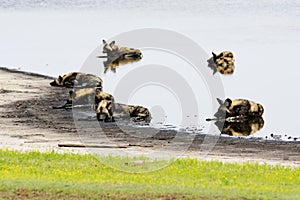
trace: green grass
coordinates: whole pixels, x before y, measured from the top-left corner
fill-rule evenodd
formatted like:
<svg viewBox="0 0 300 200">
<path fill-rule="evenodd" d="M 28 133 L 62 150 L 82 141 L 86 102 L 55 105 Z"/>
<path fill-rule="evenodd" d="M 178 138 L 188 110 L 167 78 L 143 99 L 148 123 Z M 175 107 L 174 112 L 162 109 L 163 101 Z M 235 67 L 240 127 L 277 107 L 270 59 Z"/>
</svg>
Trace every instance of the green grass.
<svg viewBox="0 0 300 200">
<path fill-rule="evenodd" d="M 245 163 L 241 164 L 225 163 L 213 161 L 199 161 L 195 159 L 179 159 L 174 161 L 170 165 L 159 170 L 143 173 L 130 173 L 111 168 L 101 163 L 119 164 L 126 171 L 136 170 L 138 172 L 145 170 L 151 170 L 148 165 L 142 163 L 135 165 L 129 163 L 135 163 L 135 160 L 147 161 L 147 158 L 100 157 L 101 162 L 92 155 L 60 154 L 53 152 L 44 153 L 34 152 L 23 153 L 16 151 L 0 150 L 0 191 L 10 193 L 21 190 L 32 191 L 43 191 L 51 195 L 59 193 L 77 195 L 86 198 L 99 198 L 99 196 L 120 197 L 133 197 L 142 196 L 152 198 L 164 195 L 183 195 L 190 198 L 216 198 L 216 197 L 228 199 L 234 198 L 259 199 L 300 199 L 300 168 L 293 168 Z M 158 166 L 165 163 L 157 162 Z"/>
</svg>

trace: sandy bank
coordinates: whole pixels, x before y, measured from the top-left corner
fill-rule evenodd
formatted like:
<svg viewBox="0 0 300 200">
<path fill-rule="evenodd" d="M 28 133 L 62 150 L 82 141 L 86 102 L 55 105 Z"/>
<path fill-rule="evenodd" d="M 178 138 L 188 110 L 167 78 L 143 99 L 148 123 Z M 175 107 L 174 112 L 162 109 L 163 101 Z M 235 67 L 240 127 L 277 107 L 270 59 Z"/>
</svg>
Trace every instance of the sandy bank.
<svg viewBox="0 0 300 200">
<path fill-rule="evenodd" d="M 51 77 L 8 70 L 4 68 L 0 68 L 0 148 L 18 149 L 23 151 L 28 150 L 35 150 L 44 151 L 55 150 L 61 152 L 70 151 L 82 153 L 88 152 L 85 148 L 78 148 L 59 147 L 58 144 L 82 144 L 82 140 L 78 135 L 71 111 L 61 110 L 53 110 L 52 106 L 61 105 L 67 96 L 67 90 L 59 88 L 52 88 L 49 84 Z M 300 142 L 274 141 L 270 141 L 257 138 L 249 139 L 242 138 L 220 137 L 213 149 L 204 159 L 209 160 L 218 160 L 234 162 L 249 161 L 253 161 L 263 163 L 288 165 L 291 166 L 300 166 Z M 102 144 L 103 150 L 107 149 L 107 137 L 116 145 L 123 146 L 131 151 L 141 151 L 146 152 L 153 151 L 164 145 L 173 144 L 172 139 L 176 133 L 173 131 L 165 131 L 159 132 L 151 137 L 135 137 L 124 132 L 116 125 L 106 125 L 102 127 L 106 132 L 106 138 L 98 137 L 96 141 L 100 149 Z M 205 135 L 200 135 L 195 137 L 187 152 L 183 156 L 200 157 L 203 150 L 202 143 Z M 143 128 L 130 128 L 134 134 L 143 135 Z M 88 133 L 92 139 L 98 136 L 95 130 L 90 129 Z M 185 141 L 175 141 L 175 147 L 180 145 Z M 112 145 L 110 151 L 115 150 Z M 173 148 L 174 152 L 178 149 Z"/>
</svg>

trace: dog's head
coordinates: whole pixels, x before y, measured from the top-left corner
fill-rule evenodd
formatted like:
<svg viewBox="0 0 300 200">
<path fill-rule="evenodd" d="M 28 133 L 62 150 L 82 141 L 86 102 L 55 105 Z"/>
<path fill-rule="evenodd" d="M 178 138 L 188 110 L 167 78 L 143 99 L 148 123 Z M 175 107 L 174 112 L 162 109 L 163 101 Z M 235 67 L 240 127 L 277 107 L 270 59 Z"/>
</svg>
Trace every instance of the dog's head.
<svg viewBox="0 0 300 200">
<path fill-rule="evenodd" d="M 113 51 L 112 46 L 116 45 L 115 44 L 115 41 L 113 41 L 110 43 L 109 44 L 106 40 L 102 40 L 103 44 L 103 53 L 109 53 Z"/>
<path fill-rule="evenodd" d="M 51 86 L 58 87 L 64 87 L 63 78 L 62 76 L 58 76 L 60 77 L 56 78 L 51 82 L 50 83 Z"/>
<path fill-rule="evenodd" d="M 113 101 L 103 99 L 105 100 L 102 100 L 98 103 L 96 111 L 97 115 L 97 117 L 98 121 L 111 122 L 113 122 L 114 121 L 113 116 Z"/>
</svg>

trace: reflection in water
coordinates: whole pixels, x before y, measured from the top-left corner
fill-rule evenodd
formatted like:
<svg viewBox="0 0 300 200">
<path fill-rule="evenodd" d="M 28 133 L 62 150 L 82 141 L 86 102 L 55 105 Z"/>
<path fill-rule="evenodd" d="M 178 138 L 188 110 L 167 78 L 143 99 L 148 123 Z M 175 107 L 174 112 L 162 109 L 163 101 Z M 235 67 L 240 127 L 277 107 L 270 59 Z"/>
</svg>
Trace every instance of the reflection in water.
<svg viewBox="0 0 300 200">
<path fill-rule="evenodd" d="M 243 120 L 238 122 L 234 122 L 217 120 L 215 123 L 215 124 L 221 132 L 221 134 L 226 134 L 232 136 L 246 136 L 254 134 L 256 132 L 262 128 L 263 128 L 264 124 L 264 121 L 262 117 L 251 117 L 253 118 Z"/>
<path fill-rule="evenodd" d="M 136 62 L 142 59 L 143 56 L 141 51 L 137 49 L 120 46 L 116 45 L 114 40 L 110 43 L 107 43 L 104 39 L 103 42 L 103 53 L 107 53 L 107 56 L 98 56 L 98 58 L 107 58 L 107 60 L 103 62 L 104 66 L 104 73 L 106 73 L 108 69 L 110 69 L 114 72 L 116 72 L 116 68 L 119 66 L 128 64 L 129 63 Z"/>
<path fill-rule="evenodd" d="M 207 60 L 208 64 L 208 68 L 209 67 L 213 70 L 213 74 L 215 74 L 217 71 L 222 74 L 233 74 L 235 69 L 235 64 L 234 66 L 235 59 L 233 53 L 228 51 L 224 51 L 219 54 L 212 53 L 213 56 L 209 59 Z"/>
</svg>

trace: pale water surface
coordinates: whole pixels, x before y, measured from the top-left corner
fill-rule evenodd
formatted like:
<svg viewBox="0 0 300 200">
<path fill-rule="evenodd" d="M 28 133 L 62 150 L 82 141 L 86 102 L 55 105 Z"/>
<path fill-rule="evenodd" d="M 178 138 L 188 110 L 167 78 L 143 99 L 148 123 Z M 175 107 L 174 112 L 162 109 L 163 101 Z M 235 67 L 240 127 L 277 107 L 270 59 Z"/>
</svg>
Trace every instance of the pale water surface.
<svg viewBox="0 0 300 200">
<path fill-rule="evenodd" d="M 298 88 L 300 82 L 299 77 L 300 68 L 298 59 L 300 50 L 300 2 L 296 0 L 278 0 L 252 1 L 248 0 L 214 1 L 136 1 L 98 1 L 92 0 L 78 1 L 46 1 L 38 0 L 34 1 L 0 0 L 0 65 L 23 70 L 37 72 L 54 76 L 72 71 L 80 70 L 81 66 L 93 51 L 100 45 L 103 38 L 107 39 L 127 31 L 143 28 L 158 28 L 172 30 L 185 35 L 196 42 L 210 55 L 211 51 L 219 52 L 225 50 L 231 50 L 236 55 L 236 70 L 233 76 L 221 76 L 226 96 L 232 98 L 246 98 L 263 104 L 265 111 L 264 118 L 266 126 L 254 136 L 267 136 L 271 133 L 300 137 L 299 118 L 300 109 L 299 104 L 300 94 Z M 135 92 L 128 103 L 143 105 L 155 109 L 165 116 L 155 116 L 155 122 L 162 121 L 166 124 L 180 125 L 181 107 L 174 95 L 157 86 L 149 86 Z M 150 50 L 145 50 L 142 62 L 118 68 L 117 74 L 109 73 L 103 76 L 106 91 L 113 93 L 118 80 L 131 70 L 145 64 L 161 64 L 173 67 L 177 71 L 190 67 L 180 59 L 162 52 Z M 200 116 L 187 116 L 199 118 L 199 124 L 189 124 L 205 131 L 209 125 L 204 119 L 212 115 L 210 94 L 202 80 L 197 83 L 190 80 L 195 92 L 199 91 Z M 101 60 L 98 67 L 102 69 Z M 162 112 L 159 107 L 163 108 Z"/>
</svg>

